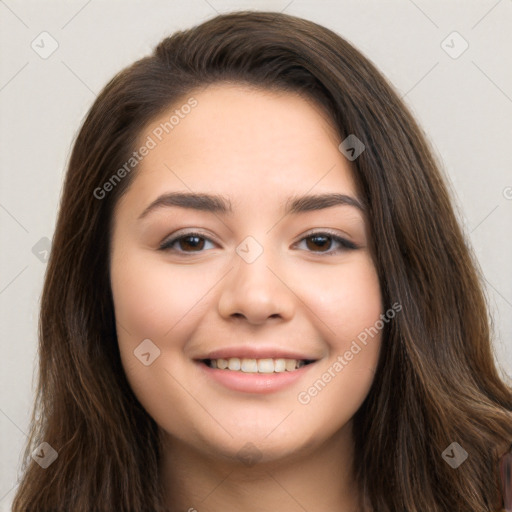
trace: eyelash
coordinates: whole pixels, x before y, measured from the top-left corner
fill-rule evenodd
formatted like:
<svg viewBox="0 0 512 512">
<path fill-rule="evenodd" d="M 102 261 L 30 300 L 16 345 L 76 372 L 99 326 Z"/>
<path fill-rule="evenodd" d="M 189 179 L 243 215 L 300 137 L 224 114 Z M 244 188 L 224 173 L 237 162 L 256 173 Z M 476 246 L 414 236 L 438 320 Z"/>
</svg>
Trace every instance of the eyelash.
<svg viewBox="0 0 512 512">
<path fill-rule="evenodd" d="M 318 231 L 309 234 L 301 239 L 299 243 L 310 238 L 317 236 L 322 236 L 327 237 L 338 243 L 342 248 L 334 251 L 330 250 L 326 251 L 310 251 L 314 254 L 329 255 L 335 255 L 343 251 L 359 249 L 357 245 L 333 233 L 322 231 Z M 161 243 L 159 250 L 176 252 L 180 254 L 192 254 L 205 252 L 204 250 L 198 251 L 179 251 L 172 248 L 173 245 L 183 239 L 195 236 L 212 242 L 209 238 L 198 232 L 191 231 L 180 235 L 180 236 L 169 239 Z"/>
</svg>

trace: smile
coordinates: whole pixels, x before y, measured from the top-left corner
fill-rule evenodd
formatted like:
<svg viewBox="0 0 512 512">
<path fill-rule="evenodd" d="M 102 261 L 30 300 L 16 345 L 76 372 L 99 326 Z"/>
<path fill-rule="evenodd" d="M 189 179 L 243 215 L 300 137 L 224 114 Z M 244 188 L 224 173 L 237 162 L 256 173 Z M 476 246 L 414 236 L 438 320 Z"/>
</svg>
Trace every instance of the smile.
<svg viewBox="0 0 512 512">
<path fill-rule="evenodd" d="M 253 359 L 251 358 L 238 358 L 235 357 L 227 359 L 220 358 L 216 359 L 206 359 L 201 361 L 211 368 L 248 373 L 259 373 L 268 374 L 294 371 L 314 362 L 313 360 L 305 360 L 278 358 Z"/>
<path fill-rule="evenodd" d="M 262 359 L 240 358 L 233 357 L 228 359 L 201 359 L 195 361 L 202 375 L 210 382 L 232 391 L 253 394 L 268 394 L 283 390 L 296 384 L 315 366 L 316 360 L 291 359 L 279 358 L 274 359 L 268 358 Z"/>
</svg>

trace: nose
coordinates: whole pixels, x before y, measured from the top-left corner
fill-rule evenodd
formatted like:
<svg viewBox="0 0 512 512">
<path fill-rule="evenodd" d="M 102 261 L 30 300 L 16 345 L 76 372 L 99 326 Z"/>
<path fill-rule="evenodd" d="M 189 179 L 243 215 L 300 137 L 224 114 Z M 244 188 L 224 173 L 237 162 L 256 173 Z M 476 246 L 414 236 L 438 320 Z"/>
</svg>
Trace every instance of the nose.
<svg viewBox="0 0 512 512">
<path fill-rule="evenodd" d="M 261 324 L 272 318 L 286 321 L 290 320 L 293 316 L 298 299 L 293 290 L 293 284 L 288 276 L 279 271 L 275 261 L 270 262 L 265 251 L 251 264 L 238 257 L 233 270 L 229 272 L 223 282 L 218 305 L 219 314 L 225 319 L 238 318 L 244 318 L 250 324 Z"/>
</svg>

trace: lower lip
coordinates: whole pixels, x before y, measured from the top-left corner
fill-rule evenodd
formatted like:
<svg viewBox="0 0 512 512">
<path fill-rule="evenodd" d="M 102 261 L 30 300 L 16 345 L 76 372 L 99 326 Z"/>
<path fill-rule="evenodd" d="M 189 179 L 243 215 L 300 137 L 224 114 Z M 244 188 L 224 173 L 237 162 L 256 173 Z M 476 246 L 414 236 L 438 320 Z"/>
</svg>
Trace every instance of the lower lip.
<svg viewBox="0 0 512 512">
<path fill-rule="evenodd" d="M 308 372 L 315 363 L 311 363 L 293 371 L 289 371 L 265 374 L 266 373 L 246 373 L 239 371 L 233 371 L 225 369 L 210 368 L 207 364 L 198 361 L 197 363 L 202 371 L 210 378 L 224 386 L 235 391 L 248 393 L 267 394 L 281 390 L 292 385 Z"/>
</svg>

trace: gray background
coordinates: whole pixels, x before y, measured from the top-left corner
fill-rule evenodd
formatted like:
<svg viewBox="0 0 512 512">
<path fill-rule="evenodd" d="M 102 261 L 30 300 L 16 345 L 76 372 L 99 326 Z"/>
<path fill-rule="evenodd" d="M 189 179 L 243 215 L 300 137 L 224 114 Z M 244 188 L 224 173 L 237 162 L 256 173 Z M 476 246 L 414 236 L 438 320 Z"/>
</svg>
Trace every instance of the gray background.
<svg viewBox="0 0 512 512">
<path fill-rule="evenodd" d="M 0 181 L 0 308 L 2 341 L 0 363 L 0 510 L 10 510 L 32 402 L 37 340 L 37 316 L 45 268 L 45 249 L 52 238 L 64 172 L 72 143 L 82 119 L 98 92 L 118 70 L 148 53 L 164 37 L 178 29 L 187 28 L 225 11 L 247 9 L 282 11 L 324 24 L 352 42 L 384 72 L 407 102 L 429 138 L 448 176 L 459 216 L 484 273 L 495 322 L 495 344 L 498 361 L 503 370 L 512 376 L 512 179 L 510 150 L 512 139 L 512 0 L 451 1 L 413 0 L 377 1 L 313 1 L 309 0 L 259 1 L 196 0 L 178 1 L 0 1 L 0 33 L 2 53 L 0 68 Z M 30 46 L 34 40 L 40 52 L 51 49 L 49 36 L 38 36 L 46 30 L 60 46 L 47 58 L 43 58 Z M 456 30 L 463 39 L 451 34 Z"/>
</svg>

